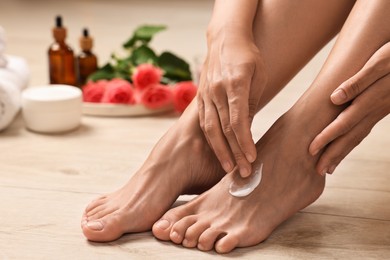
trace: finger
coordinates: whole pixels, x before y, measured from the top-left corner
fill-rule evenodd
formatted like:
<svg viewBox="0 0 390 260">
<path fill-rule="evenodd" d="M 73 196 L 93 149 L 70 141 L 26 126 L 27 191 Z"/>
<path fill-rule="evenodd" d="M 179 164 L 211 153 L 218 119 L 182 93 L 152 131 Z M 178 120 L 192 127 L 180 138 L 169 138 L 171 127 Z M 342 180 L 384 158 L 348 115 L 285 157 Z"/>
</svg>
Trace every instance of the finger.
<svg viewBox="0 0 390 260">
<path fill-rule="evenodd" d="M 213 103 L 208 97 L 204 97 L 204 103 L 205 111 L 204 118 L 204 127 L 203 125 L 205 135 L 206 135 L 210 145 L 223 168 L 227 172 L 232 171 L 234 167 L 234 163 L 231 157 L 230 153 L 230 149 L 226 140 L 220 124 L 220 120 L 216 109 Z"/>
<path fill-rule="evenodd" d="M 241 150 L 244 154 L 246 158 L 249 162 L 253 162 L 256 158 L 257 154 L 250 127 L 251 127 L 251 120 L 249 114 L 249 103 L 250 79 L 243 79 L 238 77 L 230 81 L 227 93 L 229 106 L 229 116 L 230 125 L 239 146 Z M 253 99 L 250 105 L 255 106 Z"/>
<path fill-rule="evenodd" d="M 261 98 L 263 94 L 268 78 L 265 71 L 264 65 L 261 60 L 262 59 L 259 59 L 256 66 L 256 71 L 255 71 L 251 85 L 249 96 L 249 112 L 250 124 L 251 122 L 251 125 L 255 115 L 260 109 L 264 104 L 264 103 L 265 102 L 261 103 Z"/>
<path fill-rule="evenodd" d="M 205 133 L 205 109 L 203 100 L 202 95 L 202 94 L 198 92 L 197 97 L 197 102 L 198 110 L 199 120 L 200 126 L 203 132 Z"/>
<path fill-rule="evenodd" d="M 205 127 L 205 107 L 204 103 L 203 98 L 204 93 L 207 88 L 207 83 L 206 76 L 208 72 L 207 65 L 208 63 L 206 58 L 203 68 L 202 72 L 200 76 L 200 82 L 196 97 L 197 99 L 198 111 L 200 128 L 201 128 L 204 134 L 204 136 L 210 147 L 212 150 L 211 144 L 206 134 Z"/>
<path fill-rule="evenodd" d="M 227 98 L 225 93 L 225 95 L 221 93 L 216 104 L 215 105 L 218 111 L 219 116 L 223 134 L 227 141 L 236 163 L 238 165 L 239 171 L 242 177 L 246 177 L 250 175 L 251 171 L 251 167 L 250 163 L 242 151 L 237 141 L 236 136 L 230 124 L 230 119 Z"/>
<path fill-rule="evenodd" d="M 206 84 L 205 75 L 206 74 L 203 70 L 202 73 L 200 77 L 200 82 L 196 97 L 197 101 L 198 112 L 199 118 L 199 123 L 201 128 L 205 135 L 205 127 L 204 129 L 205 123 L 205 108 L 203 98 L 204 92 L 206 88 Z M 208 141 L 206 134 L 205 136 Z"/>
<path fill-rule="evenodd" d="M 344 111 L 340 113 L 338 117 L 332 122 L 320 133 L 316 136 L 312 142 L 309 147 L 309 151 L 312 156 L 316 155 L 324 147 L 329 143 L 338 137 L 344 134 L 354 127 L 355 125 L 365 117 L 367 111 L 361 110 L 359 106 L 355 105 L 351 105 L 344 110 Z"/>
<path fill-rule="evenodd" d="M 337 166 L 356 146 L 360 144 L 363 139 L 369 134 L 373 126 L 372 122 L 370 122 L 366 121 L 362 121 L 346 134 L 340 137 L 335 140 L 326 148 L 325 152 L 321 155 L 316 167 L 318 173 L 323 176 L 327 173 L 332 174 Z"/>
<path fill-rule="evenodd" d="M 378 80 L 390 73 L 389 63 L 388 59 L 383 58 L 375 53 L 366 64 L 359 72 L 349 79 L 341 84 L 331 95 L 331 99 L 334 104 L 340 105 L 349 101 L 353 99 L 360 94 L 371 85 Z"/>
<path fill-rule="evenodd" d="M 204 131 L 204 116 L 205 112 L 203 98 L 203 93 L 206 87 L 206 83 L 207 65 L 207 59 L 206 59 L 202 68 L 201 74 L 200 75 L 199 86 L 196 97 L 197 101 L 198 112 L 199 116 L 199 121 L 201 129 Z"/>
</svg>

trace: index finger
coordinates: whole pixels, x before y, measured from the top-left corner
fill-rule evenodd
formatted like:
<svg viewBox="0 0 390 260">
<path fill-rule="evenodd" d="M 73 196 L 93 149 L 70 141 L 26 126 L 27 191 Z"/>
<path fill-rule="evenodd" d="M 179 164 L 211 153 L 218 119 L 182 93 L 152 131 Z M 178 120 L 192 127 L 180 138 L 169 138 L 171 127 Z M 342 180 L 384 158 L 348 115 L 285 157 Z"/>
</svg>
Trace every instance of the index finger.
<svg viewBox="0 0 390 260">
<path fill-rule="evenodd" d="M 378 80 L 390 73 L 390 43 L 386 45 L 377 51 L 368 61 L 361 70 L 349 79 L 342 83 L 331 95 L 331 99 L 334 104 L 339 105 L 343 104 L 353 99 L 360 94 Z M 389 52 L 384 54 L 382 52 Z"/>
<path fill-rule="evenodd" d="M 233 81 L 231 86 L 229 86 L 228 96 L 229 108 L 230 120 L 230 124 L 239 145 L 247 160 L 251 163 L 256 159 L 256 148 L 254 142 L 252 138 L 251 128 L 251 119 L 249 115 L 249 97 L 250 81 L 241 79 L 237 81 Z"/>
<path fill-rule="evenodd" d="M 332 122 L 320 133 L 316 136 L 309 146 L 309 150 L 310 154 L 315 155 L 323 148 L 338 137 L 346 133 L 366 116 L 355 106 L 351 105 L 345 110 Z"/>
</svg>

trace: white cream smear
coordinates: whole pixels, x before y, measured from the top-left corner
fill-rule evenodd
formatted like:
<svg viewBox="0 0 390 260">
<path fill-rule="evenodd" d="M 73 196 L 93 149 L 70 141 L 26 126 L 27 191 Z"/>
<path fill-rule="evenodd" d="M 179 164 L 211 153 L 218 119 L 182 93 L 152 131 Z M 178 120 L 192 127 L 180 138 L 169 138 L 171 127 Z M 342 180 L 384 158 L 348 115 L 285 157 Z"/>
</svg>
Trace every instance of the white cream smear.
<svg viewBox="0 0 390 260">
<path fill-rule="evenodd" d="M 242 178 L 239 174 L 238 172 L 234 172 L 233 180 L 229 187 L 229 192 L 232 196 L 237 197 L 243 197 L 247 196 L 254 191 L 255 188 L 260 184 L 262 177 L 263 162 L 250 176 L 246 178 Z"/>
</svg>

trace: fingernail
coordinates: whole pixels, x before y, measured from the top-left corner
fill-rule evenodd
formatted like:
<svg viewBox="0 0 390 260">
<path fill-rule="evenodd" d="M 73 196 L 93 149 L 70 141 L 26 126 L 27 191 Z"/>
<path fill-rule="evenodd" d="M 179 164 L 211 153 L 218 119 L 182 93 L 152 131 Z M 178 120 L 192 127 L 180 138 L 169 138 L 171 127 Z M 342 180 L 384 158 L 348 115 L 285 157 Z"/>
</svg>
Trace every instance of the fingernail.
<svg viewBox="0 0 390 260">
<path fill-rule="evenodd" d="M 249 153 L 245 153 L 246 158 L 250 163 L 254 162 L 255 158 L 250 154 Z"/>
<path fill-rule="evenodd" d="M 318 148 L 317 150 L 316 150 L 311 154 L 314 156 L 318 154 L 319 150 Z"/>
<path fill-rule="evenodd" d="M 320 174 L 322 174 L 320 175 L 324 177 L 328 171 L 327 169 L 323 169 Z"/>
<path fill-rule="evenodd" d="M 163 230 L 167 229 L 170 225 L 169 221 L 168 221 L 164 219 L 159 221 L 156 223 L 156 225 L 157 227 Z"/>
<path fill-rule="evenodd" d="M 250 175 L 250 171 L 246 168 L 245 167 L 240 169 L 240 174 L 242 177 L 246 177 Z"/>
<path fill-rule="evenodd" d="M 229 161 L 225 161 L 224 163 L 223 161 L 223 167 L 226 172 L 230 172 L 232 170 L 231 167 L 232 167 Z"/>
<path fill-rule="evenodd" d="M 337 90 L 331 94 L 331 100 L 335 103 L 341 103 L 345 100 L 346 100 L 347 97 L 344 91 L 345 90 L 339 89 Z"/>
<path fill-rule="evenodd" d="M 336 167 L 336 165 L 333 165 L 329 167 L 329 174 L 332 174 L 334 171 Z"/>
<path fill-rule="evenodd" d="M 103 225 L 100 221 L 91 221 L 89 222 L 85 225 L 88 225 L 86 226 L 92 229 L 97 231 L 102 230 L 104 226 Z"/>
</svg>

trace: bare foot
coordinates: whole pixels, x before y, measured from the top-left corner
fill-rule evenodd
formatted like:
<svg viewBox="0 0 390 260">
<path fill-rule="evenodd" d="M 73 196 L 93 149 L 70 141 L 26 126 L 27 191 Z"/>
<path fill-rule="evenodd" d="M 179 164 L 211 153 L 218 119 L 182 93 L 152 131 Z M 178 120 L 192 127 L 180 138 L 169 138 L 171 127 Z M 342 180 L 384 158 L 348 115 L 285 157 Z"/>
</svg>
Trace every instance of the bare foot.
<svg viewBox="0 0 390 260">
<path fill-rule="evenodd" d="M 297 126 L 297 122 L 287 115 L 278 120 L 257 144 L 258 158 L 253 166 L 263 164 L 263 176 L 260 184 L 248 197 L 238 198 L 228 194 L 229 186 L 232 181 L 232 174 L 226 175 L 221 181 L 208 191 L 186 204 L 168 211 L 153 227 L 153 232 L 156 237 L 162 240 L 169 240 L 187 247 L 197 247 L 201 250 L 205 251 L 213 249 L 220 253 L 226 253 L 237 247 L 246 247 L 255 245 L 266 239 L 277 226 L 298 211 L 304 208 L 316 200 L 322 192 L 325 184 L 325 178 L 315 174 L 315 159 L 308 154 L 308 148 L 311 138 L 306 135 L 303 127 Z"/>
<path fill-rule="evenodd" d="M 143 165 L 125 186 L 114 192 L 100 197 L 89 204 L 84 212 L 81 225 L 84 235 L 91 241 L 113 241 L 125 233 L 138 232 L 150 230 L 154 222 L 160 218 L 171 206 L 180 194 L 198 194 L 208 189 L 214 185 L 223 177 L 224 173 L 205 140 L 199 126 L 197 111 L 192 106 L 157 144 Z M 159 222 L 163 228 L 164 222 Z"/>
</svg>

